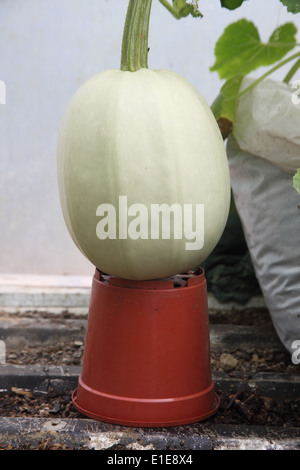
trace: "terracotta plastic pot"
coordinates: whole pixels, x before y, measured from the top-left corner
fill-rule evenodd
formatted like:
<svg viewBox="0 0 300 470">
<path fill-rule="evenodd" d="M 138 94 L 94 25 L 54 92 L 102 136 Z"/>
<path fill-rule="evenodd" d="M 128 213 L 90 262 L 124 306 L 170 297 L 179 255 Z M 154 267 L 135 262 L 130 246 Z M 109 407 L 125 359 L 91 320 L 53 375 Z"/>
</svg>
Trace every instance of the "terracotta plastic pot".
<svg viewBox="0 0 300 470">
<path fill-rule="evenodd" d="M 85 415 L 101 421 L 130 426 L 172 426 L 201 421 L 215 413 L 219 405 L 219 399 L 214 390 L 210 366 L 210 353 L 206 282 L 203 270 L 199 269 L 195 272 L 178 276 L 166 280 L 150 281 L 129 281 L 105 275 L 96 270 L 93 281 L 82 371 L 77 388 L 73 394 L 73 403 L 78 410 Z"/>
</svg>

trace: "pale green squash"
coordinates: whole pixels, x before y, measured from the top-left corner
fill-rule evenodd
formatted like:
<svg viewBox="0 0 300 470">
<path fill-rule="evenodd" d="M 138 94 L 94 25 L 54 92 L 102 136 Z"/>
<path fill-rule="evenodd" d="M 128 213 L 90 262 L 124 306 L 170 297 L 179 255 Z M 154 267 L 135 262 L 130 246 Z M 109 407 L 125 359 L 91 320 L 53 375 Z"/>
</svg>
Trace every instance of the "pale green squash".
<svg viewBox="0 0 300 470">
<path fill-rule="evenodd" d="M 227 159 L 221 134 L 209 107 L 196 89 L 178 74 L 164 70 L 155 71 L 142 68 L 134 72 L 111 70 L 100 73 L 84 83 L 71 100 L 63 119 L 60 131 L 58 149 L 58 175 L 61 203 L 67 227 L 76 245 L 95 266 L 106 273 L 128 279 L 141 280 L 163 278 L 192 269 L 206 259 L 217 243 L 224 229 L 227 219 L 230 200 L 230 183 Z M 152 204 L 204 204 L 204 246 L 197 250 L 186 250 L 187 238 L 176 239 L 171 235 L 169 239 L 151 239 L 149 230 L 149 239 L 118 239 L 118 228 L 116 239 L 99 240 L 96 230 L 100 217 L 96 215 L 97 206 L 104 203 L 112 204 L 118 210 L 119 196 L 127 196 L 128 206 L 138 203 L 145 205 L 149 211 Z"/>
</svg>

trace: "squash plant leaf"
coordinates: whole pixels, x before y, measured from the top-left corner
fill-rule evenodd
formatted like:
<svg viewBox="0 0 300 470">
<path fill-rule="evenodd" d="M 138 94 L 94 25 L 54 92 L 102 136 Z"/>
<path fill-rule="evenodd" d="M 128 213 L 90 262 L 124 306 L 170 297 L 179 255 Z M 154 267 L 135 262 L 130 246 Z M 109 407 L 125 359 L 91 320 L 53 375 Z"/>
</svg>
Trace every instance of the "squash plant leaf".
<svg viewBox="0 0 300 470">
<path fill-rule="evenodd" d="M 219 125 L 223 138 L 226 139 L 232 130 L 233 123 L 237 98 L 244 75 L 237 75 L 227 81 L 222 87 L 220 93 L 211 105 L 211 109 Z"/>
<path fill-rule="evenodd" d="M 295 14 L 300 13 L 300 0 L 280 0 L 283 5 L 287 7 L 288 12 L 294 13 Z"/>
<path fill-rule="evenodd" d="M 300 195 L 300 169 L 298 169 L 296 174 L 294 175 L 293 180 L 293 186 L 297 191 Z"/>
<path fill-rule="evenodd" d="M 221 0 L 221 6 L 226 8 L 230 10 L 233 10 L 241 6 L 245 0 Z"/>
<path fill-rule="evenodd" d="M 260 38 L 258 30 L 253 23 L 245 19 L 242 19 L 228 26 L 217 42 L 215 48 L 215 64 L 209 69 L 212 71 L 217 71 L 221 79 L 229 79 L 236 75 L 245 75 L 261 66 L 265 66 L 273 64 L 286 55 L 296 44 L 296 37 L 297 29 L 293 23 L 286 23 L 275 30 L 267 43 L 263 43 Z"/>
</svg>

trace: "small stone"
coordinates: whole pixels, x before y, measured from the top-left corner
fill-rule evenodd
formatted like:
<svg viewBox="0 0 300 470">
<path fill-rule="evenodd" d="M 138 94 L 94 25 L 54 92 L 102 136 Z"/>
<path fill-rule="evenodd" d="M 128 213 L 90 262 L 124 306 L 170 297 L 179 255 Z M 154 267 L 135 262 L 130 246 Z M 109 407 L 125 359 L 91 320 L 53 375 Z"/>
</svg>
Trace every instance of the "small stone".
<svg viewBox="0 0 300 470">
<path fill-rule="evenodd" d="M 220 363 L 221 367 L 223 370 L 228 372 L 234 370 L 238 363 L 238 360 L 231 354 L 227 353 L 223 353 L 220 357 Z"/>
<path fill-rule="evenodd" d="M 52 407 L 49 411 L 49 413 L 55 414 L 59 412 L 61 409 L 59 401 L 56 401 L 52 403 Z"/>
<path fill-rule="evenodd" d="M 254 362 L 258 362 L 259 361 L 259 357 L 258 354 L 254 353 L 253 353 L 252 357 L 252 361 Z"/>
<path fill-rule="evenodd" d="M 11 360 L 17 359 L 18 357 L 16 354 L 12 353 L 10 354 L 8 354 L 8 358 Z"/>
</svg>

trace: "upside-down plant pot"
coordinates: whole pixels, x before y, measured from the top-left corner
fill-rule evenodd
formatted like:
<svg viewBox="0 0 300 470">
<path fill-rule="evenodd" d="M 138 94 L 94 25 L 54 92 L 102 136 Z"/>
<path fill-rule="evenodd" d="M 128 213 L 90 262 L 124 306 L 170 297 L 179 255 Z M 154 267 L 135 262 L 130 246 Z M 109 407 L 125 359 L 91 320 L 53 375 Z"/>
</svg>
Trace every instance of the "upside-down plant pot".
<svg viewBox="0 0 300 470">
<path fill-rule="evenodd" d="M 219 399 L 215 392 L 210 367 L 210 351 L 206 283 L 203 271 L 199 269 L 195 272 L 166 280 L 150 281 L 129 281 L 105 275 L 96 269 L 93 281 L 82 371 L 77 389 L 73 395 L 73 402 L 76 408 L 85 415 L 101 421 L 122 425 L 147 427 L 152 426 L 172 426 L 201 421 L 216 413 L 219 403 Z"/>
</svg>

